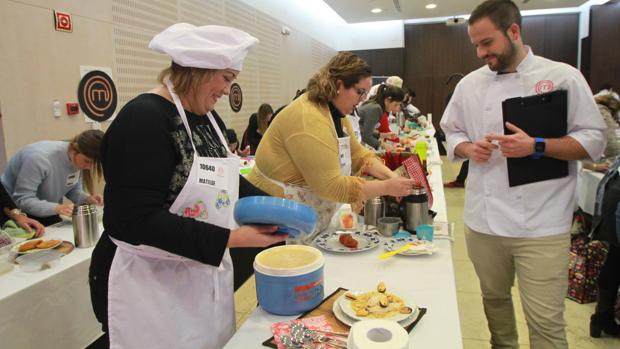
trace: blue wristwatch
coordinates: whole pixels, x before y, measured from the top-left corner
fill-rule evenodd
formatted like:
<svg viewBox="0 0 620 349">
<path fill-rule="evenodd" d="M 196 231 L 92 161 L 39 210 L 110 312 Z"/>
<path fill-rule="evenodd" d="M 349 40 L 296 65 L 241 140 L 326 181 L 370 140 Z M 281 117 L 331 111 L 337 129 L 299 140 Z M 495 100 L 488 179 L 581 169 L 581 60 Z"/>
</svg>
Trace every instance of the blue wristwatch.
<svg viewBox="0 0 620 349">
<path fill-rule="evenodd" d="M 544 156 L 545 148 L 545 142 L 544 138 L 535 137 L 535 141 L 534 148 L 534 153 L 530 154 L 533 159 L 539 159 Z"/>
</svg>

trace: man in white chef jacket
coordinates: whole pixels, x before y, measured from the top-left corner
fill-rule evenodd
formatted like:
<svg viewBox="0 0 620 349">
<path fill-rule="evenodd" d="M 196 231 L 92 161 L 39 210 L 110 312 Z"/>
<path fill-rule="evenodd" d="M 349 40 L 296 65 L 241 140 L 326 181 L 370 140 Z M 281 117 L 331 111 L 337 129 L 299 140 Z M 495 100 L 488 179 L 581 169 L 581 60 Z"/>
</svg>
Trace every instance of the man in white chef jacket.
<svg viewBox="0 0 620 349">
<path fill-rule="evenodd" d="M 532 348 L 567 348 L 563 314 L 568 282 L 569 233 L 576 196 L 577 160 L 586 159 L 595 160 L 601 156 L 605 147 L 604 134 L 605 125 L 594 103 L 590 89 L 580 72 L 571 66 L 535 56 L 530 47 L 523 44 L 521 34 L 521 18 L 518 7 L 510 0 L 488 0 L 478 6 L 469 18 L 468 33 L 479 57 L 487 64 L 469 74 L 459 82 L 441 121 L 448 143 L 448 157 L 453 161 L 471 160 L 464 210 L 465 234 L 468 252 L 479 278 L 493 348 L 518 348 L 518 340 L 511 291 L 516 274 Z M 528 134 L 511 124 L 506 125 L 513 134 L 503 136 L 502 101 L 511 98 L 546 93 L 566 89 L 568 98 L 567 136 L 543 139 Z M 569 175 L 562 178 L 508 187 L 507 158 L 529 157 L 535 158 L 548 157 L 569 161 Z"/>
</svg>

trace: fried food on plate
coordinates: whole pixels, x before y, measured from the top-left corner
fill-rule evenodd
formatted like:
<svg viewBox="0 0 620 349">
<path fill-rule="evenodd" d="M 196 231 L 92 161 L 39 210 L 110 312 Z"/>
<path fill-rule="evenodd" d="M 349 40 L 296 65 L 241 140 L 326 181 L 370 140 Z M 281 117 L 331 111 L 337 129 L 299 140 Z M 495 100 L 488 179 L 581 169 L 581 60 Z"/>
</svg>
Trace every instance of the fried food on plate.
<svg viewBox="0 0 620 349">
<path fill-rule="evenodd" d="M 355 312 L 357 316 L 372 318 L 388 318 L 398 314 L 409 314 L 414 310 L 410 307 L 405 305 L 405 301 L 398 296 L 386 292 L 385 284 L 382 282 L 378 284 L 377 291 L 369 292 L 355 296 L 355 299 L 348 298 L 351 302 L 351 307 Z"/>
<path fill-rule="evenodd" d="M 357 248 L 358 244 L 358 241 L 349 234 L 341 234 L 339 238 L 339 242 L 343 245 L 350 248 Z"/>
<path fill-rule="evenodd" d="M 40 249 L 44 249 L 52 247 L 56 245 L 61 241 L 59 240 L 43 240 L 36 245 L 36 248 Z"/>
<path fill-rule="evenodd" d="M 37 240 L 33 240 L 27 241 L 23 243 L 19 246 L 19 252 L 25 252 L 36 248 L 38 244 L 43 240 L 39 239 L 35 239 Z"/>
</svg>

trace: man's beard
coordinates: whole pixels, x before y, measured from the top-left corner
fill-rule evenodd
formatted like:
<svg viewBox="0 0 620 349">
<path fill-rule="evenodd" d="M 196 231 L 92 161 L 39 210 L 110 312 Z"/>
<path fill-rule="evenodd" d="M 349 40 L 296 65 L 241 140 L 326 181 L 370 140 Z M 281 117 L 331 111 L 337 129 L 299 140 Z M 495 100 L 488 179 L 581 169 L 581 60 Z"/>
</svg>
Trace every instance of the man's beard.
<svg viewBox="0 0 620 349">
<path fill-rule="evenodd" d="M 509 40 L 509 44 L 506 50 L 500 54 L 495 56 L 497 61 L 495 65 L 488 63 L 490 70 L 495 71 L 503 71 L 507 69 L 512 65 L 516 58 L 517 53 L 516 52 L 516 46 L 513 42 Z"/>
</svg>

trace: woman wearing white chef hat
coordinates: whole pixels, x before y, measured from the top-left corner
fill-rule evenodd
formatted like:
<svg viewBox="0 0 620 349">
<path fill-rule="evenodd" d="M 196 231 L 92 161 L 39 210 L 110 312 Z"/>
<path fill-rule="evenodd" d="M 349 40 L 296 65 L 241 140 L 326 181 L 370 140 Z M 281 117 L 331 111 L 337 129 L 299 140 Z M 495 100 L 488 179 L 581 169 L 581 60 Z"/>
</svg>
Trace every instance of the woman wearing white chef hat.
<svg viewBox="0 0 620 349">
<path fill-rule="evenodd" d="M 222 26 L 196 26 L 182 23 L 173 25 L 154 37 L 148 47 L 172 57 L 172 64 L 159 75 L 161 86 L 128 102 L 108 129 L 102 144 L 102 160 L 106 185 L 105 230 L 93 253 L 90 271 L 91 296 L 95 313 L 109 336 L 110 348 L 221 348 L 233 334 L 235 327 L 233 296 L 233 271 L 228 247 L 264 247 L 284 240 L 283 236 L 273 234 L 276 226 L 235 226 L 231 212 L 239 196 L 265 195 L 239 176 L 239 159 L 230 153 L 222 131 L 226 129 L 222 121 L 210 113 L 221 96 L 228 95 L 231 83 L 239 75 L 245 55 L 259 40 L 242 31 Z"/>
</svg>

